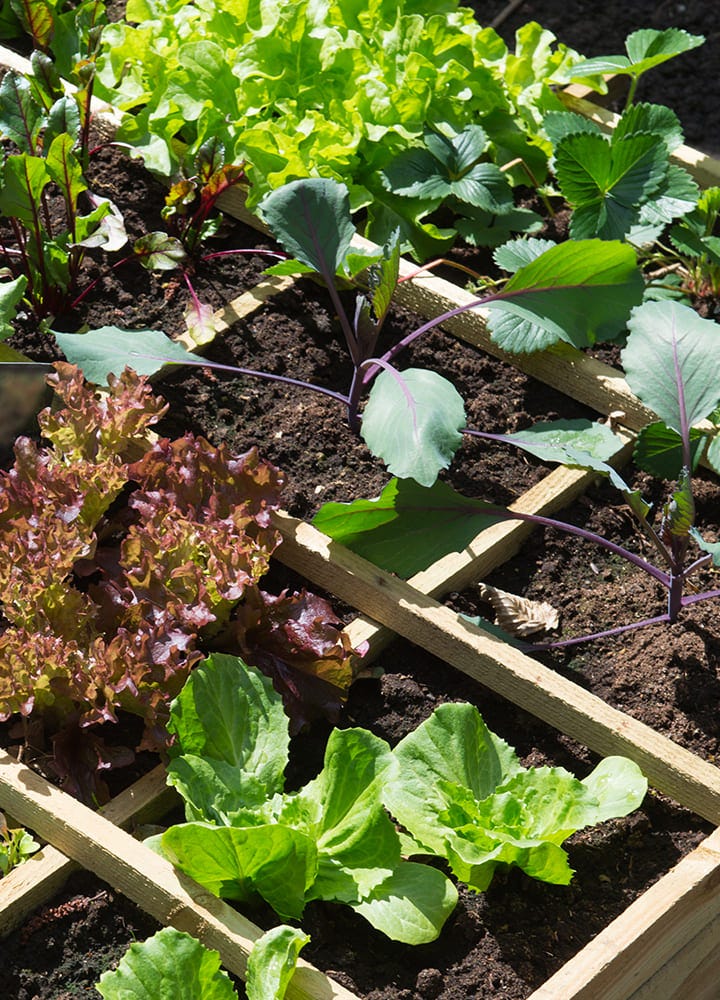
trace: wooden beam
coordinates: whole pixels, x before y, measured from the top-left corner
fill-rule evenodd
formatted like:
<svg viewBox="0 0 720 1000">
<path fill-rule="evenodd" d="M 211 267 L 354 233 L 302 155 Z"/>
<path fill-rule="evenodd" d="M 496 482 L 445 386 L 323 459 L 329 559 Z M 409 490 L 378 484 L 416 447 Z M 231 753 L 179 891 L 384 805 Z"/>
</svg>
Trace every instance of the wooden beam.
<svg viewBox="0 0 720 1000">
<path fill-rule="evenodd" d="M 716 831 L 633 903 L 601 933 L 532 995 L 529 1000 L 668 1000 L 717 1000 L 720 976 L 720 829 Z"/>
<path fill-rule="evenodd" d="M 38 853 L 16 867 L 0 881 L 0 938 L 5 936 L 22 923 L 31 912 L 49 900 L 60 889 L 77 865 L 49 843 Z M 105 818 L 123 828 L 140 823 L 150 822 L 164 816 L 178 799 L 176 792 L 166 784 L 164 765 L 159 765 L 120 794 L 101 810 Z"/>
</svg>

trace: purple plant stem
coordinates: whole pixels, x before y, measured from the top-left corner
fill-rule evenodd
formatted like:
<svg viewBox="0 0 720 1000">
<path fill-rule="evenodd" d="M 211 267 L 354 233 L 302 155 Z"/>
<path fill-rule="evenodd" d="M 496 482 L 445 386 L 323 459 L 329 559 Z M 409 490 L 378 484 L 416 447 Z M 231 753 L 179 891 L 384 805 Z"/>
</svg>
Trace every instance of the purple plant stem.
<svg viewBox="0 0 720 1000">
<path fill-rule="evenodd" d="M 486 305 L 495 301 L 502 301 L 507 298 L 515 298 L 521 296 L 526 290 L 519 290 L 508 293 L 500 292 L 477 299 L 448 311 L 428 321 L 407 335 L 384 354 L 381 360 L 392 362 L 395 357 L 403 350 L 421 336 L 447 320 L 479 306 Z M 379 371 L 376 366 L 366 372 L 364 381 L 367 385 Z M 526 291 L 535 291 L 535 289 L 530 289 Z"/>
<path fill-rule="evenodd" d="M 712 553 L 707 553 L 707 554 L 697 559 L 684 570 L 684 577 L 685 579 L 699 569 L 708 564 L 712 561 Z"/>
<path fill-rule="evenodd" d="M 230 372 L 236 374 L 260 378 L 314 391 L 334 399 L 347 407 L 349 402 L 348 397 L 333 390 L 310 383 L 277 374 L 235 366 L 226 365 L 205 360 L 180 360 L 158 355 L 153 355 L 138 351 L 130 351 L 129 356 L 158 361 L 173 365 L 186 365 Z"/>
<path fill-rule="evenodd" d="M 704 600 L 720 597 L 720 589 L 707 591 L 696 594 L 687 595 L 682 597 L 681 602 L 682 607 L 686 607 Z"/>
<path fill-rule="evenodd" d="M 659 616 L 600 632 L 588 634 L 575 638 L 546 643 L 528 644 L 528 651 L 533 652 L 565 648 L 586 642 L 619 635 L 637 629 L 671 621 L 669 615 L 666 613 Z"/>
<path fill-rule="evenodd" d="M 536 514 L 531 514 L 510 510 L 492 505 L 487 505 L 486 510 L 506 520 L 519 520 L 552 528 L 569 534 L 573 534 L 591 543 L 604 548 L 633 564 L 663 585 L 667 590 L 670 586 L 671 580 L 669 575 L 632 552 L 617 544 L 595 533 L 581 527 Z"/>
<path fill-rule="evenodd" d="M 72 302 L 69 307 L 69 312 L 76 308 L 85 297 L 91 292 L 94 287 L 102 281 L 103 275 L 96 278 L 80 292 L 80 293 Z M 134 259 L 135 255 L 129 255 L 114 263 L 111 267 L 111 271 L 125 264 Z"/>
</svg>

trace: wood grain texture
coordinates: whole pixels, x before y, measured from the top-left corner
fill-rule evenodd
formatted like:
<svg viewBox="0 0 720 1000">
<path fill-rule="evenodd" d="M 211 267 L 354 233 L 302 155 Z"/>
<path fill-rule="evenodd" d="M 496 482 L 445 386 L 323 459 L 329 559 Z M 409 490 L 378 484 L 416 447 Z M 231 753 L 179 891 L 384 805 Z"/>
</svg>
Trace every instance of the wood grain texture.
<svg viewBox="0 0 720 1000">
<path fill-rule="evenodd" d="M 533 994 L 528 1000 L 683 1000 L 717 1000 L 720 965 L 719 933 L 720 929 L 720 830 L 716 830 L 695 850 L 632 904 L 572 960 Z"/>
<path fill-rule="evenodd" d="M 22 923 L 32 911 L 46 902 L 60 889 L 72 871 L 77 868 L 76 863 L 49 844 L 40 852 L 15 868 L 0 881 L 0 938 L 5 936 Z M 110 821 L 123 828 L 162 818 L 177 800 L 176 791 L 166 785 L 164 766 L 160 765 L 112 800 L 101 812 Z"/>
</svg>

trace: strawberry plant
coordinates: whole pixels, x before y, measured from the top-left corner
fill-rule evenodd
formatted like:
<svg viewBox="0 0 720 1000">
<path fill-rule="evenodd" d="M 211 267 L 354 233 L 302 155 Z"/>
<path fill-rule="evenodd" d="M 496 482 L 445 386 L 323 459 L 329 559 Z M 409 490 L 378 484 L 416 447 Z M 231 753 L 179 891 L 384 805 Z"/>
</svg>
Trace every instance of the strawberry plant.
<svg viewBox="0 0 720 1000">
<path fill-rule="evenodd" d="M 277 504 L 283 476 L 253 451 L 238 456 L 192 436 L 152 441 L 150 429 L 166 410 L 142 379 L 129 372 L 111 380 L 109 395 L 99 396 L 70 365 L 61 365 L 49 379 L 62 406 L 39 415 L 40 430 L 48 445 L 18 438 L 13 468 L 0 474 L 0 544 L 2 548 L 0 646 L 0 717 L 40 721 L 54 747 L 50 766 L 73 792 L 89 800 L 103 793 L 97 773 L 128 753 L 105 746 L 96 725 L 117 722 L 120 710 L 140 717 L 144 724 L 143 746 L 164 747 L 169 700 L 177 693 L 203 648 L 236 650 L 263 667 L 283 692 L 297 728 L 316 713 L 336 712 L 350 679 L 349 650 L 327 603 L 308 593 L 268 595 L 257 586 L 279 541 L 268 516 Z"/>
<path fill-rule="evenodd" d="M 683 29 L 669 28 L 664 30 L 648 29 L 640 29 L 631 33 L 625 40 L 626 55 L 604 56 L 582 61 L 573 68 L 574 75 L 578 77 L 593 77 L 599 74 L 616 74 L 625 75 L 630 78 L 630 86 L 626 101 L 628 107 L 632 104 L 640 78 L 649 70 L 685 52 L 690 51 L 705 42 L 704 36 L 693 35 Z"/>
<path fill-rule="evenodd" d="M 694 210 L 699 194 L 697 186 L 685 169 L 670 163 L 669 156 L 683 142 L 683 134 L 676 116 L 670 109 L 660 105 L 637 104 L 625 111 L 611 135 L 605 136 L 597 124 L 582 116 L 568 112 L 552 113 L 545 118 L 545 127 L 554 144 L 554 169 L 560 191 L 573 209 L 569 234 L 574 240 L 598 236 L 605 239 L 628 239 L 634 243 L 644 243 L 660 234 L 668 223 Z"/>
</svg>

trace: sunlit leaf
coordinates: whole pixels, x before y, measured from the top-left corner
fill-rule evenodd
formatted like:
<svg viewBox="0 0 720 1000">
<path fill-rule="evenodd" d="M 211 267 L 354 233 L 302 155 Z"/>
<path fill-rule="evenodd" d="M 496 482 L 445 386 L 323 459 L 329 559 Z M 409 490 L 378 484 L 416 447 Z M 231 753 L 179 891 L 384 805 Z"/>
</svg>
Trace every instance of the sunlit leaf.
<svg viewBox="0 0 720 1000">
<path fill-rule="evenodd" d="M 487 303 L 490 313 L 488 324 L 492 332 L 492 339 L 504 349 L 514 353 L 538 351 L 562 340 L 582 348 L 613 337 L 624 328 L 631 308 L 642 300 L 644 285 L 633 248 L 614 241 L 587 240 L 566 242 L 551 248 L 515 273 L 500 292 L 494 294 Z"/>
<path fill-rule="evenodd" d="M 390 472 L 402 478 L 411 478 L 428 487 L 434 482 L 439 471 L 448 466 L 462 439 L 461 430 L 465 423 L 464 401 L 450 382 L 434 372 L 418 369 L 409 369 L 402 372 L 382 371 L 376 378 L 363 414 L 361 434 L 371 451 L 386 463 Z"/>
</svg>

